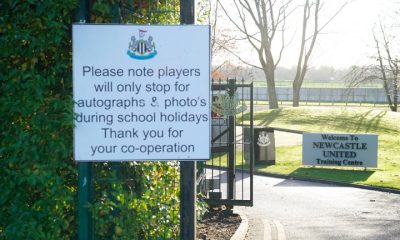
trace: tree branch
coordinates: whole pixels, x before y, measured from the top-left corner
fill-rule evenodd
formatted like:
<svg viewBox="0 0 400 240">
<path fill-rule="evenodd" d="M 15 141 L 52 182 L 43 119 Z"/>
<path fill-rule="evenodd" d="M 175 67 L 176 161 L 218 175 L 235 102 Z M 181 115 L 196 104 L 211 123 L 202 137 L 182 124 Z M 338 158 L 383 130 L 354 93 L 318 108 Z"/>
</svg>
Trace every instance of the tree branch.
<svg viewBox="0 0 400 240">
<path fill-rule="evenodd" d="M 263 68 L 259 66 L 252 64 L 242 58 L 241 56 L 236 53 L 232 51 L 228 48 L 225 48 L 224 46 L 220 46 L 223 48 L 228 52 L 235 56 L 238 60 L 247 65 L 255 68 L 260 69 L 262 70 Z"/>
</svg>

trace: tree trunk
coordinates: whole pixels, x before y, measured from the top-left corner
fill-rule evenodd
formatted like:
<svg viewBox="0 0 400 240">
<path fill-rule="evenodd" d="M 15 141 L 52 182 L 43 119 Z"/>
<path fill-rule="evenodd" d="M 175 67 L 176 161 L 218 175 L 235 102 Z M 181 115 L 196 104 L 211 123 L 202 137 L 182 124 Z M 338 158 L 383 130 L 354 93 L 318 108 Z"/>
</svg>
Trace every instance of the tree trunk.
<svg viewBox="0 0 400 240">
<path fill-rule="evenodd" d="M 292 84 L 293 90 L 293 107 L 299 107 L 300 98 L 300 94 L 301 88 L 307 71 L 307 67 L 308 57 L 307 55 L 305 61 L 303 64 L 304 65 L 298 65 L 296 74 Z"/>
<path fill-rule="evenodd" d="M 271 109 L 275 109 L 279 108 L 275 85 L 275 76 L 274 71 L 263 70 L 266 77 L 267 85 L 267 91 L 268 95 L 269 107 Z"/>
<path fill-rule="evenodd" d="M 297 79 L 295 79 L 295 82 L 294 80 L 292 87 L 293 85 L 293 107 L 299 107 L 300 96 L 301 84 L 299 84 Z"/>
<path fill-rule="evenodd" d="M 386 97 L 388 105 L 392 112 L 393 111 L 394 111 L 393 107 L 393 103 L 392 102 L 389 88 L 387 84 L 386 79 L 384 79 L 383 84 L 384 89 L 386 94 Z M 385 77 L 385 75 L 382 76 Z"/>
<path fill-rule="evenodd" d="M 398 108 L 397 109 L 398 103 L 398 91 L 397 80 L 395 80 L 394 86 L 394 90 L 393 105 L 392 111 L 397 112 Z"/>
<path fill-rule="evenodd" d="M 269 108 L 272 109 L 277 109 L 279 108 L 278 101 L 275 89 L 275 86 L 271 87 L 269 82 L 267 82 L 267 90 L 269 98 Z M 274 83 L 273 85 L 275 85 Z"/>
</svg>

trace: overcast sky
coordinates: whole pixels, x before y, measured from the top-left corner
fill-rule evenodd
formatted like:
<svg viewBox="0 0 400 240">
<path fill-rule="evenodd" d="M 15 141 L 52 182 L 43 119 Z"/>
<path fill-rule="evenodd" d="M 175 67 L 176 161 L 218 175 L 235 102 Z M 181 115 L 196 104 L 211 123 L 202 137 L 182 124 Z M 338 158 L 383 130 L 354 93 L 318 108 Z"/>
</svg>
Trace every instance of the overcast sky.
<svg viewBox="0 0 400 240">
<path fill-rule="evenodd" d="M 400 0 L 350 0 L 346 6 L 333 21 L 329 24 L 318 38 L 316 47 L 312 56 L 311 65 L 315 67 L 322 66 L 333 66 L 337 68 L 344 68 L 353 65 L 359 65 L 367 63 L 370 57 L 374 54 L 372 30 L 374 26 L 380 19 L 388 25 L 393 25 L 394 21 L 399 22 L 400 17 L 394 19 L 394 9 L 400 9 Z M 298 41 L 300 32 L 301 15 L 297 14 L 291 16 L 295 21 L 288 24 L 288 33 L 286 38 L 289 39 L 294 36 L 293 40 L 286 50 L 280 66 L 291 67 L 296 64 L 299 45 Z M 346 0 L 323 0 L 324 5 L 321 14 L 321 23 L 337 11 Z M 255 53 L 247 42 L 241 41 L 237 46 L 237 52 L 239 52 L 248 59 L 257 62 L 257 57 Z M 230 0 L 220 0 L 228 8 L 232 1 Z M 223 26 L 228 26 L 228 21 L 220 20 Z M 224 56 L 234 62 L 235 58 Z M 299 0 L 294 0 L 294 2 L 304 2 Z M 234 11 L 233 8 L 228 11 Z M 230 28 L 235 29 L 232 25 Z"/>
</svg>

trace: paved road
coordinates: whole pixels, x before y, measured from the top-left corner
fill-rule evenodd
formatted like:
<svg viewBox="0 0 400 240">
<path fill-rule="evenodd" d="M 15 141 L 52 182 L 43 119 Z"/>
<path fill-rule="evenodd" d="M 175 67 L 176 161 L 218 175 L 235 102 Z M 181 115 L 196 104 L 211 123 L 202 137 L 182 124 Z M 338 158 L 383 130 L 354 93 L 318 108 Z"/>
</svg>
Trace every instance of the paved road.
<svg viewBox="0 0 400 240">
<path fill-rule="evenodd" d="M 249 228 L 246 238 L 248 240 L 266 240 L 270 239 L 281 240 L 400 240 L 400 195 L 348 187 L 343 187 L 302 181 L 288 180 L 259 176 L 254 176 L 254 207 L 236 207 L 247 216 L 249 223 Z M 301 145 L 303 135 L 275 131 L 275 146 L 294 145 Z M 250 196 L 245 187 L 243 196 Z M 241 185 L 241 181 L 236 183 L 238 190 Z M 244 181 L 248 181 L 248 176 L 244 176 Z M 240 175 L 236 179 L 242 179 Z"/>
<path fill-rule="evenodd" d="M 254 194 L 255 198 L 253 207 L 237 207 L 240 211 L 246 214 L 249 220 L 249 229 L 246 239 L 251 240 L 275 239 L 284 240 L 323 240 L 327 239 L 344 240 L 356 240 L 361 239 L 376 240 L 400 240 L 400 195 L 347 187 L 341 187 L 323 184 L 258 176 L 254 177 Z"/>
</svg>

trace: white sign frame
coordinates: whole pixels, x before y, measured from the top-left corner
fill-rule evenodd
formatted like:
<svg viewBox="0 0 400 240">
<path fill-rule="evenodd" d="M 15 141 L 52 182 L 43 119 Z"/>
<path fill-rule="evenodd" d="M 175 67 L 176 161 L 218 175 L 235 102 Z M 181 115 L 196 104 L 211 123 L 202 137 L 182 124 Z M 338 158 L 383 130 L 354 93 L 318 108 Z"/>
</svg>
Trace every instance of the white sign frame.
<svg viewBox="0 0 400 240">
<path fill-rule="evenodd" d="M 84 162 L 93 161 L 103 161 L 192 160 L 209 160 L 211 155 L 211 105 L 210 56 L 210 27 L 206 25 L 151 25 L 73 24 L 73 68 L 74 124 L 74 157 L 76 161 Z"/>
<path fill-rule="evenodd" d="M 374 134 L 351 134 L 343 133 L 304 133 L 303 136 L 302 165 L 321 166 L 348 167 L 377 168 L 378 150 L 378 135 Z"/>
</svg>

